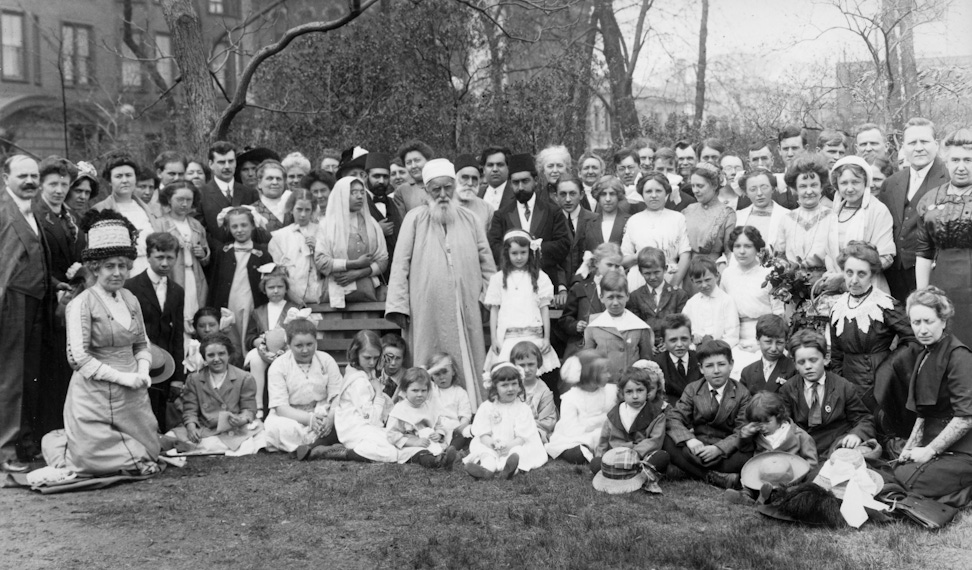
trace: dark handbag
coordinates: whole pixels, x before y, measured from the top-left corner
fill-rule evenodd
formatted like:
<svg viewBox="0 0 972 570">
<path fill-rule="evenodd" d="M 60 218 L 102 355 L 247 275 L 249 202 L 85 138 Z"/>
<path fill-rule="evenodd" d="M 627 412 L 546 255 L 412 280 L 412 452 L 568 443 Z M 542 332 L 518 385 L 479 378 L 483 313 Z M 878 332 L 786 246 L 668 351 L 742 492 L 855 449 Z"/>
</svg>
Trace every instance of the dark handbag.
<svg viewBox="0 0 972 570">
<path fill-rule="evenodd" d="M 874 499 L 880 501 L 890 506 L 889 514 L 902 516 L 926 529 L 935 530 L 943 528 L 953 521 L 958 512 L 958 509 L 935 500 L 908 493 L 898 484 L 887 484 Z"/>
</svg>

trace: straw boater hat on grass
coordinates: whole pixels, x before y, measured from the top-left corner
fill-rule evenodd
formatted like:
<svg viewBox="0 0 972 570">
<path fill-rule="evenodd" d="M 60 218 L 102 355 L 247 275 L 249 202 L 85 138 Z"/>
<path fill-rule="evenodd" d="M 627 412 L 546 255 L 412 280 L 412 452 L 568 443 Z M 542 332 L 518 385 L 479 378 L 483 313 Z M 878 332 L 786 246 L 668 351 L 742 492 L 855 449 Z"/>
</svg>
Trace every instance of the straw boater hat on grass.
<svg viewBox="0 0 972 570">
<path fill-rule="evenodd" d="M 596 490 L 612 494 L 620 494 L 629 493 L 641 489 L 647 480 L 647 476 L 644 472 L 638 453 L 630 448 L 621 447 L 608 450 L 603 456 L 601 469 L 593 479 L 593 485 Z"/>
<path fill-rule="evenodd" d="M 757 454 L 745 464 L 741 472 L 741 483 L 744 487 L 759 491 L 764 483 L 768 483 L 776 487 L 800 481 L 806 476 L 810 469 L 809 461 L 794 454 L 774 451 Z"/>
<path fill-rule="evenodd" d="M 83 262 L 98 261 L 114 257 L 124 257 L 133 260 L 137 257 L 136 242 L 139 232 L 131 222 L 121 214 L 110 209 L 100 210 L 91 210 L 86 213 L 81 225 L 81 230 L 87 234 L 87 247 L 82 251 L 81 258 Z"/>
</svg>

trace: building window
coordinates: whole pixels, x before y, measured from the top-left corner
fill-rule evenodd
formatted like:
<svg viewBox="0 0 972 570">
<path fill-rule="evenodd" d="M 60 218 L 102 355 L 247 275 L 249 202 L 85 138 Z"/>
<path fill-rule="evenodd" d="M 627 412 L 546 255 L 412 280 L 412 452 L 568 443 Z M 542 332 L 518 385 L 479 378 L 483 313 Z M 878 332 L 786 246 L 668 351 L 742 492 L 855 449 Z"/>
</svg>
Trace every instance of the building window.
<svg viewBox="0 0 972 570">
<path fill-rule="evenodd" d="M 142 63 L 126 43 L 122 40 L 120 51 L 122 56 L 121 65 L 121 71 L 122 87 L 132 89 L 138 89 L 142 87 Z M 137 44 L 141 44 L 141 35 L 133 32 L 132 39 Z"/>
<path fill-rule="evenodd" d="M 157 63 L 156 68 L 168 87 L 174 83 L 175 77 L 176 63 L 172 55 L 171 40 L 171 36 L 167 34 L 156 33 L 155 38 Z"/>
<path fill-rule="evenodd" d="M 240 13 L 240 4 L 239 0 L 208 0 L 208 10 L 210 14 L 234 17 L 239 17 Z"/>
<path fill-rule="evenodd" d="M 91 29 L 87 26 L 72 24 L 62 24 L 61 55 L 64 82 L 69 85 L 85 86 L 90 84 L 92 77 L 91 44 Z"/>
<path fill-rule="evenodd" d="M 24 26 L 25 22 L 23 14 L 10 12 L 3 12 L 0 16 L 0 41 L 2 41 L 2 79 L 26 81 L 26 58 Z"/>
</svg>

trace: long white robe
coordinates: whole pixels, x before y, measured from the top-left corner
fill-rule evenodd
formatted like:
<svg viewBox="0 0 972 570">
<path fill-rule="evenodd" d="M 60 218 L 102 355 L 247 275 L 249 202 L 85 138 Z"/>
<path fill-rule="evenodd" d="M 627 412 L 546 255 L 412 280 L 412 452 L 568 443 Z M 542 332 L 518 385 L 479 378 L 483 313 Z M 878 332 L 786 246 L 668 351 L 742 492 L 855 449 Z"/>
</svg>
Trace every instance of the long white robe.
<svg viewBox="0 0 972 570">
<path fill-rule="evenodd" d="M 441 224 L 433 222 L 427 205 L 409 211 L 404 218 L 394 254 L 386 303 L 386 314 L 399 313 L 410 317 L 410 326 L 407 335 L 415 363 L 426 362 L 435 352 L 444 351 L 455 357 L 460 364 L 461 384 L 466 388 L 472 407 L 477 407 L 484 400 L 480 377 L 485 357 L 485 347 L 480 302 L 495 267 L 483 225 L 478 217 L 468 210 L 458 207 L 454 224 L 446 232 Z"/>
</svg>

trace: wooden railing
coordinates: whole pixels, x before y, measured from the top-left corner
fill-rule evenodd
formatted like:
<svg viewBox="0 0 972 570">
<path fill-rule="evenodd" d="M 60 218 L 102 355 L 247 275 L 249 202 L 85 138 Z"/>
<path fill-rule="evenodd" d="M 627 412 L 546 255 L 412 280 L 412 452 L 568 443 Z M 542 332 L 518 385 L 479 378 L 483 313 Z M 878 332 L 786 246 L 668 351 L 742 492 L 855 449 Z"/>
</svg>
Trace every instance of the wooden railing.
<svg viewBox="0 0 972 570">
<path fill-rule="evenodd" d="M 347 351 L 355 334 L 361 330 L 373 330 L 380 336 L 390 332 L 401 334 L 401 329 L 394 323 L 384 318 L 385 302 L 369 302 L 349 304 L 343 309 L 335 309 L 326 304 L 311 305 L 313 312 L 320 315 L 321 319 L 317 325 L 317 336 L 319 350 L 326 352 L 333 357 L 342 367 L 347 364 Z M 550 310 L 550 318 L 552 322 L 560 318 L 562 310 Z M 485 339 L 489 344 L 488 319 L 483 324 L 486 330 Z"/>
</svg>

